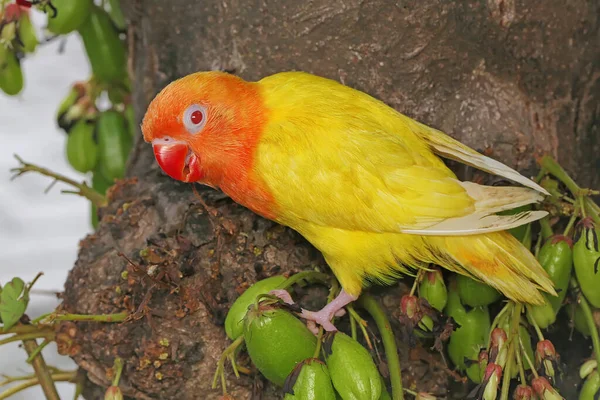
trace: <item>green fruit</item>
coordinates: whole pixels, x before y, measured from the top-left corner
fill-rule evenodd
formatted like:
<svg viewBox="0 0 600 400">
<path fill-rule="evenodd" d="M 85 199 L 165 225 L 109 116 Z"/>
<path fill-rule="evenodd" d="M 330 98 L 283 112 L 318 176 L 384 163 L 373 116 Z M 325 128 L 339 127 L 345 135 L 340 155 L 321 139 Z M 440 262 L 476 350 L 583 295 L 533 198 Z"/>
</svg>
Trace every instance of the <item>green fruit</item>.
<svg viewBox="0 0 600 400">
<path fill-rule="evenodd" d="M 22 13 L 18 23 L 17 35 L 22 45 L 22 48 L 24 52 L 30 53 L 34 52 L 37 46 L 38 42 L 34 26 L 33 25 L 28 14 L 29 13 Z"/>
<path fill-rule="evenodd" d="M 94 76 L 102 83 L 118 83 L 123 81 L 126 77 L 126 56 L 125 47 L 113 25 L 109 15 L 102 9 L 94 5 L 87 20 L 78 30 L 82 38 L 86 52 L 88 56 Z"/>
<path fill-rule="evenodd" d="M 23 76 L 19 61 L 15 55 L 15 54 L 4 48 L 5 47 L 0 43 L 0 60 L 5 59 L 0 65 L 0 89 L 8 95 L 13 96 L 19 94 L 22 90 L 24 85 Z"/>
<path fill-rule="evenodd" d="M 108 180 L 98 171 L 98 167 L 94 171 L 92 178 L 92 188 L 102 195 L 105 195 L 107 191 L 114 183 L 109 180 Z"/>
<path fill-rule="evenodd" d="M 325 336 L 323 346 L 326 356 L 326 363 L 329 369 L 332 382 L 336 390 L 344 400 L 378 400 L 381 395 L 382 390 L 381 385 L 381 378 L 377 368 L 371 356 L 367 350 L 355 340 L 341 332 L 330 332 Z"/>
<path fill-rule="evenodd" d="M 594 371 L 588 376 L 583 385 L 578 400 L 595 400 L 599 398 L 598 393 L 600 393 L 600 375 L 598 371 Z"/>
<path fill-rule="evenodd" d="M 379 398 L 379 400 L 391 400 L 391 397 L 387 389 L 386 384 L 382 376 L 380 374 L 381 388 L 381 394 Z"/>
<path fill-rule="evenodd" d="M 442 311 L 446 305 L 447 301 L 447 289 L 442 276 L 441 270 L 438 268 L 427 272 L 419 287 L 419 296 L 427 300 L 430 305 L 438 311 Z"/>
<path fill-rule="evenodd" d="M 249 356 L 256 367 L 268 380 L 279 386 L 283 385 L 287 377 L 297 364 L 308 358 L 312 357 L 316 347 L 316 338 L 301 321 L 286 311 L 267 305 L 260 304 L 258 308 L 252 307 L 248 312 L 244 320 L 244 338 Z"/>
<path fill-rule="evenodd" d="M 573 247 L 573 260 L 576 276 L 582 292 L 591 305 L 597 308 L 600 308 L 600 277 L 600 247 L 599 243 L 600 237 L 600 232 L 591 218 L 585 218 L 579 223 L 578 230 L 578 238 Z"/>
<path fill-rule="evenodd" d="M 533 305 L 527 307 L 528 313 L 532 319 L 533 319 L 540 329 L 545 329 L 556 321 L 556 313 L 552 305 L 549 301 L 549 297 L 545 296 L 546 302 L 542 305 Z"/>
<path fill-rule="evenodd" d="M 457 274 L 457 289 L 463 304 L 465 304 L 471 307 L 486 306 L 491 304 L 500 299 L 502 296 L 497 290 L 486 284 L 475 280 L 461 274 Z"/>
<path fill-rule="evenodd" d="M 94 169 L 98 160 L 98 147 L 94 139 L 94 123 L 83 119 L 75 124 L 67 138 L 66 145 L 66 152 L 68 161 L 74 169 L 80 172 L 85 173 Z"/>
<path fill-rule="evenodd" d="M 48 14 L 48 30 L 55 34 L 66 34 L 71 32 L 82 26 L 88 17 L 92 8 L 93 0 L 52 0 L 52 4 L 56 9 L 56 16 L 53 16 L 51 9 Z"/>
<path fill-rule="evenodd" d="M 480 383 L 482 379 L 482 374 L 481 367 L 478 363 L 479 355 L 480 350 L 486 346 L 491 324 L 488 308 L 484 306 L 473 307 L 469 312 L 463 306 L 458 292 L 457 281 L 452 279 L 449 290 L 447 306 L 444 312 L 455 320 L 458 326 L 455 331 L 451 334 L 447 348 L 450 359 L 460 370 L 466 370 L 467 374 L 472 381 L 476 383 Z M 465 359 L 475 361 L 468 368 Z"/>
<path fill-rule="evenodd" d="M 327 367 L 324 363 L 317 359 L 311 358 L 304 361 L 296 366 L 285 382 L 284 387 L 284 391 L 285 395 L 284 400 L 290 400 L 294 399 L 301 400 L 335 400 L 336 396 Z"/>
<path fill-rule="evenodd" d="M 258 281 L 247 289 L 236 300 L 231 307 L 225 319 L 225 330 L 228 337 L 233 341 L 243 334 L 244 326 L 243 321 L 250 305 L 254 304 L 258 295 L 266 294 L 277 287 L 287 279 L 283 276 L 277 275 Z"/>
<path fill-rule="evenodd" d="M 541 265 L 546 271 L 553 283 L 558 296 L 547 295 L 546 298 L 551 304 L 555 312 L 558 312 L 567 293 L 570 279 L 573 267 L 573 258 L 570 241 L 571 240 L 561 235 L 550 237 L 540 250 L 538 258 Z"/>
<path fill-rule="evenodd" d="M 126 164 L 132 145 L 132 140 L 126 126 L 126 122 L 122 114 L 114 110 L 108 110 L 100 114 L 97 121 L 97 137 L 99 149 L 99 170 L 105 178 L 110 181 L 124 177 Z"/>
</svg>

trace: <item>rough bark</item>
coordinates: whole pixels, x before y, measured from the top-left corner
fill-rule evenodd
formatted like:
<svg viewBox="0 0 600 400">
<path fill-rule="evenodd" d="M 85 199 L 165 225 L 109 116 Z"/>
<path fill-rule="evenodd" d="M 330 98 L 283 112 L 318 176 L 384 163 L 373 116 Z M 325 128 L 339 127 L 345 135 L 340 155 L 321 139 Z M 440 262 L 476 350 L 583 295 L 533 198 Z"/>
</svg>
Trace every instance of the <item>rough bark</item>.
<svg viewBox="0 0 600 400">
<path fill-rule="evenodd" d="M 134 79 L 134 105 L 139 120 L 154 95 L 171 80 L 198 70 L 223 69 L 253 80 L 284 70 L 302 70 L 338 80 L 383 100 L 403 113 L 444 131 L 476 149 L 491 151 L 494 157 L 529 174 L 535 173 L 535 155 L 552 153 L 582 185 L 599 186 L 598 132 L 600 83 L 600 3 L 592 0 L 530 2 L 523 0 L 438 1 L 334 0 L 293 1 L 177 0 L 138 0 L 123 3 L 130 20 L 130 65 Z M 127 360 L 124 375 L 127 396 L 138 398 L 185 399 L 216 398 L 220 392 L 209 390 L 216 358 L 228 344 L 221 325 L 228 307 L 245 287 L 262 277 L 324 265 L 321 256 L 297 234 L 258 217 L 211 190 L 200 190 L 206 205 L 202 205 L 189 187 L 161 175 L 148 146 L 139 137 L 127 171 L 130 180 L 119 183 L 111 192 L 111 204 L 105 209 L 99 230 L 82 241 L 80 256 L 65 285 L 64 308 L 71 312 L 96 314 L 135 310 L 149 298 L 140 319 L 120 324 L 65 323 L 60 329 L 68 336 L 60 348 L 86 370 L 91 381 L 104 387 L 109 383 L 106 374 L 117 354 Z M 445 391 L 445 373 L 435 358 L 422 360 L 401 348 L 406 380 L 442 395 Z M 236 399 L 277 398 L 276 390 L 259 380 L 245 377 L 237 381 L 230 373 L 229 388 Z M 393 316 L 404 285 L 378 291 Z M 154 265 L 161 283 L 140 277 L 119 251 L 144 268 Z M 99 391 L 90 386 L 87 399 L 100 398 Z M 435 379 L 422 379 L 425 371 Z"/>
</svg>

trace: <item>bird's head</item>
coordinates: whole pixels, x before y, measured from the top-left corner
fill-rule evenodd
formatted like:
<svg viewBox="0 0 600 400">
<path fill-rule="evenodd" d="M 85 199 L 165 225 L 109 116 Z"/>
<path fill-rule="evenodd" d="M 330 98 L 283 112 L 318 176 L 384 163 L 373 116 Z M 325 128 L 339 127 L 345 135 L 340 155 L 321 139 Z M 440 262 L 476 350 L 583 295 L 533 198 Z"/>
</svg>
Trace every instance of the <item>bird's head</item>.
<svg viewBox="0 0 600 400">
<path fill-rule="evenodd" d="M 145 141 L 152 144 L 155 157 L 162 170 L 172 178 L 185 182 L 199 182 L 218 187 L 223 180 L 236 180 L 245 173 L 252 160 L 252 153 L 263 126 L 265 117 L 260 94 L 257 85 L 243 80 L 233 75 L 219 72 L 200 72 L 183 77 L 169 84 L 150 103 L 142 123 L 142 130 Z"/>
</svg>

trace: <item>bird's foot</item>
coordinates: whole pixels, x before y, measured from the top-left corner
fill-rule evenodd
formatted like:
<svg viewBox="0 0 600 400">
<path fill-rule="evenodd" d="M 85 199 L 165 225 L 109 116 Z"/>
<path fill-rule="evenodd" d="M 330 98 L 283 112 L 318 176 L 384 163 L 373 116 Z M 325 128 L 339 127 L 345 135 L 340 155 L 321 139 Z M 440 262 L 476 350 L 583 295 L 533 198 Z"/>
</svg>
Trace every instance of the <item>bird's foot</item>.
<svg viewBox="0 0 600 400">
<path fill-rule="evenodd" d="M 331 322 L 334 316 L 337 317 L 343 316 L 345 313 L 344 307 L 348 304 L 357 299 L 357 297 L 347 294 L 343 289 L 336 298 L 320 310 L 315 312 L 302 309 L 300 316 L 308 321 L 307 325 L 312 332 L 318 331 L 316 324 L 320 325 L 327 331 L 337 331 L 336 327 Z M 294 303 L 289 293 L 285 290 L 274 290 L 269 293 L 282 299 L 286 304 L 293 305 Z"/>
</svg>

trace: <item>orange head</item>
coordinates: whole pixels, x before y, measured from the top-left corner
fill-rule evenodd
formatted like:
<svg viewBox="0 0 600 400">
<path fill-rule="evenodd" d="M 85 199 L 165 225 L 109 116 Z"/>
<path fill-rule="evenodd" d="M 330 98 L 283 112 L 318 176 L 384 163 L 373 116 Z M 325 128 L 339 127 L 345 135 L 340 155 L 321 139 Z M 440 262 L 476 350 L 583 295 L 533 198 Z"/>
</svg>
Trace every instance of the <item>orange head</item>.
<svg viewBox="0 0 600 400">
<path fill-rule="evenodd" d="M 142 130 L 145 141 L 152 144 L 157 162 L 164 172 L 175 179 L 186 182 L 198 182 L 218 187 L 226 183 L 233 185 L 247 177 L 252 164 L 253 151 L 264 125 L 265 115 L 261 98 L 257 85 L 232 75 L 220 72 L 200 72 L 186 76 L 171 83 L 158 94 L 150 104 L 142 122 Z"/>
</svg>

